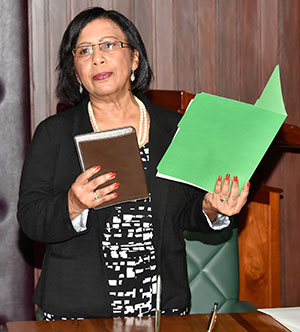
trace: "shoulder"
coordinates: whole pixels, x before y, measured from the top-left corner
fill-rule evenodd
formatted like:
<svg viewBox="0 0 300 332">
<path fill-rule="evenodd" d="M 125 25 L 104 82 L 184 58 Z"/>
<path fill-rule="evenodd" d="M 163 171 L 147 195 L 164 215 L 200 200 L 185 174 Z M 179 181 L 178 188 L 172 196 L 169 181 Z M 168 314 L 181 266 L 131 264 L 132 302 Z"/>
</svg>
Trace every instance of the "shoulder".
<svg viewBox="0 0 300 332">
<path fill-rule="evenodd" d="M 65 135 L 71 135 L 75 119 L 83 110 L 83 104 L 78 104 L 80 105 L 73 106 L 57 114 L 52 115 L 40 122 L 35 131 L 34 136 L 38 135 L 42 132 L 47 132 L 47 135 L 58 139 Z"/>
<path fill-rule="evenodd" d="M 66 130 L 68 126 L 69 127 L 70 127 L 75 115 L 78 111 L 78 106 L 76 106 L 68 109 L 60 113 L 52 115 L 41 121 L 37 127 L 37 130 L 42 127 L 42 128 L 46 128 L 50 130 L 58 130 L 61 126 L 65 127 Z"/>
<path fill-rule="evenodd" d="M 70 108 L 58 114 L 52 115 L 40 122 L 40 123 L 35 130 L 34 134 L 30 143 L 29 150 L 36 150 L 36 149 L 40 151 L 45 150 L 58 151 L 69 142 L 73 142 L 74 130 L 75 127 L 78 127 L 78 123 L 82 124 L 85 121 L 82 121 L 83 115 L 86 110 L 84 108 L 81 104 Z"/>
</svg>

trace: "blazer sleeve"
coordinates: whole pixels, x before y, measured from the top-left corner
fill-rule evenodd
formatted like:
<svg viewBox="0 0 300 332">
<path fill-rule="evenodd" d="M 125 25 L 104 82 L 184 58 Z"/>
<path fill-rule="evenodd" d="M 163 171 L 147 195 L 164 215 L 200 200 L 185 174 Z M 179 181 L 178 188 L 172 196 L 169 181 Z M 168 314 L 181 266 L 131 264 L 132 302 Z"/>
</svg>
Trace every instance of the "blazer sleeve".
<svg viewBox="0 0 300 332">
<path fill-rule="evenodd" d="M 20 184 L 17 218 L 24 233 L 31 239 L 43 242 L 51 243 L 64 241 L 69 239 L 78 235 L 73 226 L 69 217 L 68 204 L 68 190 L 58 192 L 54 194 L 54 185 L 53 185 L 57 155 L 55 145 L 47 127 L 48 122 L 44 121 L 37 128 L 28 150 L 23 167 Z M 54 133 L 58 134 L 59 130 Z"/>
<path fill-rule="evenodd" d="M 189 231 L 193 231 L 205 233 L 213 233 L 221 230 L 216 230 L 211 227 L 210 226 L 205 215 L 203 211 L 203 200 L 206 192 L 200 189 L 195 188 L 192 195 L 190 200 L 188 201 L 186 206 L 181 216 L 181 227 L 185 230 Z M 230 224 L 224 228 L 229 226 L 232 224 L 232 220 L 230 218 Z"/>
</svg>

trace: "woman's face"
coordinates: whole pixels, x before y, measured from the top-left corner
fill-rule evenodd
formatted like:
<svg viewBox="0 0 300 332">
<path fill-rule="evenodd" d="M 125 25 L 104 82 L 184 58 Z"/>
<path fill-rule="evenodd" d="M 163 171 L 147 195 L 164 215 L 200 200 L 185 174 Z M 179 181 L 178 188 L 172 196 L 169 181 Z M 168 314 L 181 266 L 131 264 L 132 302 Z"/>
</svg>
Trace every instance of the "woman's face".
<svg viewBox="0 0 300 332">
<path fill-rule="evenodd" d="M 117 47 L 113 52 L 106 52 L 100 49 L 98 45 L 93 47 L 94 52 L 88 56 L 80 57 L 74 56 L 74 65 L 78 81 L 81 82 L 89 93 L 91 98 L 100 98 L 107 96 L 116 97 L 128 92 L 130 89 L 130 80 L 131 70 L 137 69 L 139 62 L 139 55 L 137 50 L 133 52 L 127 47 L 121 48 Z M 126 42 L 126 36 L 120 28 L 112 21 L 108 19 L 96 19 L 86 25 L 80 34 L 77 41 L 76 47 L 83 46 L 87 46 L 109 41 L 121 41 Z M 84 49 L 81 53 L 85 51 Z"/>
</svg>

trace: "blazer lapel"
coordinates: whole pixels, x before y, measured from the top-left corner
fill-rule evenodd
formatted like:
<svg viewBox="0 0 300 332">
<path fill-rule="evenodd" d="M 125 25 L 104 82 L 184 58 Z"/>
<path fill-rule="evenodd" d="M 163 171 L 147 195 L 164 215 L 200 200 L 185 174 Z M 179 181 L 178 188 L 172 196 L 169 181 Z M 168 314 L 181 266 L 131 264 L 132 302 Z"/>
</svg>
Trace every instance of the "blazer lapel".
<svg viewBox="0 0 300 332">
<path fill-rule="evenodd" d="M 88 133 L 93 131 L 93 129 L 89 119 L 88 113 L 87 109 L 88 99 L 84 99 L 74 110 L 76 113 L 74 117 L 73 127 L 72 134 L 73 138 L 77 135 Z"/>
</svg>

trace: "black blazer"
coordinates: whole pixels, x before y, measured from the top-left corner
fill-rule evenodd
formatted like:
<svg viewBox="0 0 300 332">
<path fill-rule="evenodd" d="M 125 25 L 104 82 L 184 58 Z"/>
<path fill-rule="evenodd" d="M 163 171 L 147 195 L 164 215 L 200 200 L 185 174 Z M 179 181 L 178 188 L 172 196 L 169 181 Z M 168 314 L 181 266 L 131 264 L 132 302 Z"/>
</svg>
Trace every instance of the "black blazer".
<svg viewBox="0 0 300 332">
<path fill-rule="evenodd" d="M 34 300 L 42 310 L 57 315 L 69 317 L 112 317 L 106 271 L 100 244 L 104 226 L 112 211 L 111 207 L 89 212 L 86 231 L 78 233 L 74 230 L 69 217 L 67 195 L 69 188 L 81 171 L 73 139 L 74 136 L 92 131 L 87 110 L 87 99 L 80 104 L 67 111 L 47 118 L 37 127 L 24 163 L 21 180 L 18 207 L 18 220 L 25 234 L 32 239 L 48 243 L 43 262 L 42 271 L 34 296 Z M 150 116 L 150 164 L 147 181 L 152 197 L 154 237 L 154 246 L 156 251 L 158 270 L 162 277 L 162 310 L 174 308 L 182 309 L 190 306 L 190 294 L 187 277 L 185 248 L 183 230 L 194 230 L 204 232 L 212 232 L 202 212 L 202 201 L 205 193 L 188 185 L 155 177 L 157 165 L 167 148 L 176 130 L 180 115 L 175 112 L 166 110 L 153 104 L 143 96 L 138 96 L 145 104 Z"/>
</svg>

